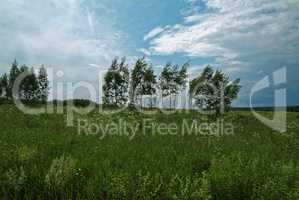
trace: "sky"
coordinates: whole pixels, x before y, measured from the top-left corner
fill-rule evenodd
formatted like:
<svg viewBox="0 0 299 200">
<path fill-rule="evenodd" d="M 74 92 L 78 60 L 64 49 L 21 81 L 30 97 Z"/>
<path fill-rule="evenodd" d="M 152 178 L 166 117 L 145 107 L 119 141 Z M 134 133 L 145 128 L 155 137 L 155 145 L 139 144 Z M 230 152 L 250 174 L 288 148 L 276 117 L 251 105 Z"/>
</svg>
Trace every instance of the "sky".
<svg viewBox="0 0 299 200">
<path fill-rule="evenodd" d="M 287 104 L 292 105 L 299 105 L 299 0 L 153 0 L 38 0 L 1 0 L 0 5 L 0 74 L 8 71 L 11 63 L 15 58 L 21 64 L 37 67 L 43 64 L 47 67 L 52 68 L 56 71 L 62 70 L 65 74 L 59 77 L 55 72 L 53 88 L 57 89 L 55 84 L 61 82 L 71 82 L 88 81 L 96 85 L 98 81 L 98 71 L 107 69 L 113 58 L 126 56 L 130 66 L 139 57 L 145 56 L 154 68 L 157 74 L 168 61 L 179 64 L 189 61 L 191 65 L 189 71 L 191 77 L 197 76 L 205 66 L 209 64 L 229 74 L 232 79 L 240 78 L 242 87 L 239 97 L 234 103 L 235 106 L 249 106 L 249 95 L 254 85 L 266 76 L 272 77 L 273 72 L 285 67 L 287 71 L 287 83 L 278 87 L 287 88 Z M 253 97 L 254 106 L 273 106 L 275 85 L 257 93 Z M 76 95 L 81 96 L 87 95 L 82 91 Z"/>
</svg>

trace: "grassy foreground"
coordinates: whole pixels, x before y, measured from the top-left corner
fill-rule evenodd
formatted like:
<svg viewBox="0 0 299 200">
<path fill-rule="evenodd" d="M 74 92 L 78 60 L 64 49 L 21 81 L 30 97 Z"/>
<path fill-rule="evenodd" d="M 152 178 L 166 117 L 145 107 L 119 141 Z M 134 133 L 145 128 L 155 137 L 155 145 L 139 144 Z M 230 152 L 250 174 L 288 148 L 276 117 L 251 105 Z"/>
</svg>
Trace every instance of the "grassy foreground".
<svg viewBox="0 0 299 200">
<path fill-rule="evenodd" d="M 149 127 L 138 126 L 138 134 L 133 138 L 123 135 L 108 135 L 102 139 L 97 135 L 78 135 L 77 124 L 72 128 L 66 127 L 66 116 L 56 114 L 35 116 L 25 115 L 12 106 L 2 105 L 0 109 L 0 199 L 15 199 L 206 199 L 225 199 L 229 200 L 240 199 L 299 199 L 299 113 L 288 113 L 288 132 L 281 134 L 273 131 L 262 124 L 248 112 L 234 112 L 227 114 L 224 118 L 225 123 L 232 123 L 234 127 L 234 134 L 217 136 L 213 135 L 187 134 L 153 134 Z M 181 127 L 183 119 L 190 122 L 194 120 L 212 123 L 211 119 L 196 113 L 184 113 L 165 115 L 159 113 L 152 115 L 145 115 L 134 112 L 125 111 L 107 116 L 102 114 L 94 113 L 82 117 L 97 124 L 108 124 L 122 119 L 131 123 L 140 122 L 145 118 L 157 123 L 174 123 Z"/>
</svg>

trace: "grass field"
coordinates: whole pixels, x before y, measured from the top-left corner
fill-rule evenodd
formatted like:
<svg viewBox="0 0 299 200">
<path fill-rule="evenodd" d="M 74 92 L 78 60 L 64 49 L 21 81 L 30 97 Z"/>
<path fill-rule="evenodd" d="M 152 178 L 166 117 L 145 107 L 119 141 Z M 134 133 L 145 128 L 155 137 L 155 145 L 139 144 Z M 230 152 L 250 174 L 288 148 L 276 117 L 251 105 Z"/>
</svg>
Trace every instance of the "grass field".
<svg viewBox="0 0 299 200">
<path fill-rule="evenodd" d="M 234 128 L 234 134 L 225 135 L 191 134 L 155 134 L 155 130 L 144 126 L 141 121 L 146 119 L 158 124 L 164 123 L 169 124 L 173 123 L 181 127 L 183 120 L 190 122 L 195 121 L 213 123 L 213 119 L 194 112 L 166 115 L 159 113 L 151 115 L 146 115 L 131 111 L 108 115 L 93 113 L 80 117 L 96 124 L 109 124 L 122 119 L 127 122 L 140 124 L 134 137 L 129 137 L 125 135 L 106 135 L 103 139 L 96 135 L 78 134 L 78 127 L 66 127 L 66 115 L 52 114 L 46 114 L 38 116 L 25 115 L 12 106 L 2 105 L 0 109 L 0 187 L 0 196 L 5 199 L 207 199 L 225 199 L 229 200 L 240 199 L 299 199 L 299 113 L 288 113 L 288 133 L 281 133 L 275 132 L 261 123 L 249 112 L 232 112 L 225 115 L 223 121 L 227 123 L 232 123 Z M 272 115 L 264 111 L 264 115 Z"/>
</svg>

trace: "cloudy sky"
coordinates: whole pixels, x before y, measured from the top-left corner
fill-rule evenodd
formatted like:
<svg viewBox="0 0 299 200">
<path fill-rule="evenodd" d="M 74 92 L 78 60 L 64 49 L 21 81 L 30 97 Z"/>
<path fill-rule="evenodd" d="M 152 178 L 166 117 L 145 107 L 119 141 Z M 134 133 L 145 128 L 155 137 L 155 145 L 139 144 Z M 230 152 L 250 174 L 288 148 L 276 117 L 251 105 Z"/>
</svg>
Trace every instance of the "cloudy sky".
<svg viewBox="0 0 299 200">
<path fill-rule="evenodd" d="M 1 0 L 0 5 L 0 73 L 6 72 L 9 68 L 10 63 L 16 58 L 19 63 L 37 67 L 43 64 L 54 69 L 64 71 L 63 81 L 88 81 L 96 83 L 98 70 L 105 70 L 115 56 L 126 56 L 131 64 L 137 57 L 146 56 L 158 73 L 162 66 L 168 61 L 180 64 L 190 60 L 191 65 L 190 72 L 192 76 L 196 76 L 202 70 L 205 65 L 209 64 L 230 74 L 232 78 L 241 78 L 243 87 L 240 96 L 234 105 L 247 106 L 251 89 L 255 83 L 266 76 L 283 67 L 287 68 L 287 84 L 280 87 L 286 87 L 288 91 L 288 104 L 299 104 L 299 0 L 154 0 L 43 0 Z M 254 99 L 255 105 L 272 105 L 274 87 L 255 95 Z M 60 82 L 56 76 L 55 81 Z"/>
</svg>

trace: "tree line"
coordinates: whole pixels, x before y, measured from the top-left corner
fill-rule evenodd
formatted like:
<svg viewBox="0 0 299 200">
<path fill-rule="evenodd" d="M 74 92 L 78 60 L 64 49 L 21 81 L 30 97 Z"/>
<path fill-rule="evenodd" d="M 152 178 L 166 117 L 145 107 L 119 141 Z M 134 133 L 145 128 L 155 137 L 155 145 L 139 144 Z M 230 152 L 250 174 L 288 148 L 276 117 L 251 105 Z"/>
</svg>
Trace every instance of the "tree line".
<svg viewBox="0 0 299 200">
<path fill-rule="evenodd" d="M 49 88 L 49 84 L 47 72 L 46 68 L 43 66 L 40 67 L 37 74 L 35 73 L 34 68 L 29 68 L 28 66 L 24 65 L 19 66 L 18 62 L 15 59 L 11 66 L 9 73 L 3 74 L 0 78 L 0 97 L 4 98 L 8 100 L 11 100 L 17 95 L 22 102 L 27 103 L 46 103 L 48 99 Z M 16 82 L 18 78 L 22 73 L 24 76 L 19 85 L 18 91 L 13 91 Z"/>
<path fill-rule="evenodd" d="M 153 97 L 157 92 L 158 88 L 157 89 L 158 83 L 157 78 L 151 65 L 146 62 L 145 58 L 139 59 L 136 62 L 133 68 L 130 73 L 128 65 L 124 57 L 119 61 L 118 59 L 114 59 L 108 71 L 105 76 L 104 80 L 103 93 L 104 94 L 103 101 L 105 105 L 116 106 L 118 107 L 126 105 L 129 103 L 129 105 L 135 105 L 138 103 L 143 106 L 143 96 L 149 96 Z M 159 85 L 164 97 L 168 96 L 171 94 L 176 94 L 180 92 L 186 85 L 187 70 L 187 64 L 185 64 L 180 70 L 178 65 L 173 65 L 169 62 L 164 69 L 161 76 L 159 80 Z M 154 103 L 152 97 L 150 101 L 151 106 L 152 108 Z"/>
<path fill-rule="evenodd" d="M 160 74 L 156 75 L 151 64 L 148 63 L 145 58 L 138 59 L 130 69 L 125 58 L 119 59 L 115 58 L 112 62 L 104 78 L 103 93 L 103 104 L 114 107 L 135 106 L 144 106 L 144 96 L 149 97 L 149 107 L 157 107 L 157 97 L 161 98 L 163 105 L 163 99 L 168 97 L 169 109 L 176 108 L 177 95 L 187 90 L 191 106 L 196 106 L 203 109 L 210 110 L 214 110 L 218 113 L 229 109 L 233 100 L 237 98 L 240 88 L 240 79 L 231 81 L 228 75 L 220 70 L 213 70 L 212 66 L 207 66 L 198 76 L 189 82 L 188 79 L 188 69 L 191 65 L 187 62 L 181 66 L 168 62 L 163 68 Z M 44 66 L 40 67 L 37 74 L 34 69 L 30 68 L 25 65 L 19 66 L 16 59 L 12 64 L 9 72 L 0 76 L 0 97 L 11 100 L 16 96 L 16 92 L 19 98 L 24 102 L 33 103 L 33 102 L 46 103 L 48 99 L 49 85 L 47 71 Z M 14 85 L 17 79 L 22 74 L 26 74 L 19 85 L 19 91 L 13 92 Z"/>
<path fill-rule="evenodd" d="M 188 62 L 180 66 L 169 62 L 164 66 L 160 75 L 159 76 L 155 75 L 152 65 L 147 62 L 145 58 L 138 59 L 130 71 L 125 58 L 113 60 L 104 78 L 103 95 L 103 101 L 104 105 L 121 107 L 127 105 L 134 106 L 138 105 L 142 107 L 143 105 L 143 96 L 150 96 L 150 107 L 152 107 L 156 104 L 155 99 L 159 92 L 162 102 L 165 97 L 169 98 L 169 108 L 176 108 L 176 96 L 184 90 L 185 90 L 188 83 L 188 67 L 190 66 Z M 189 96 L 191 100 L 195 105 L 208 110 L 216 110 L 217 113 L 220 113 L 223 107 L 226 111 L 230 108 L 232 101 L 237 98 L 240 88 L 240 78 L 231 82 L 229 76 L 220 70 L 214 71 L 211 66 L 207 66 L 196 78 L 189 82 Z"/>
</svg>

